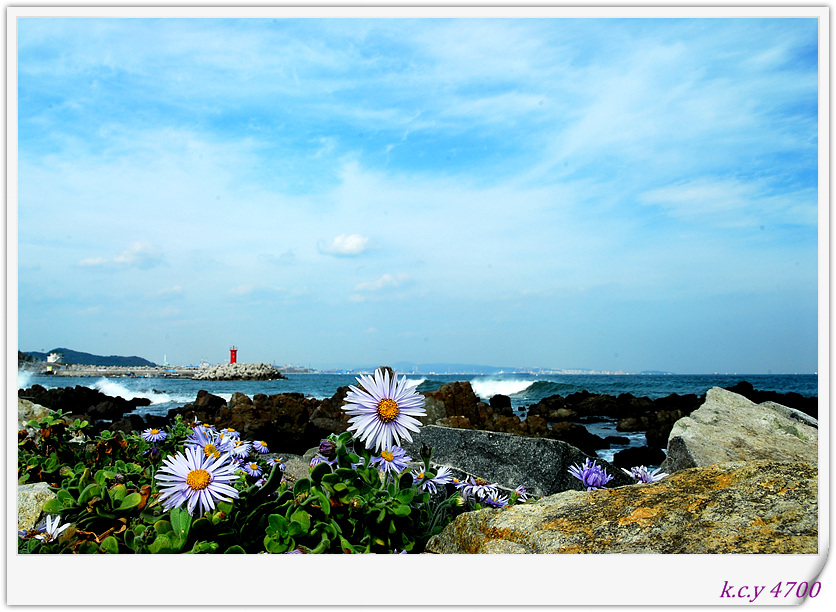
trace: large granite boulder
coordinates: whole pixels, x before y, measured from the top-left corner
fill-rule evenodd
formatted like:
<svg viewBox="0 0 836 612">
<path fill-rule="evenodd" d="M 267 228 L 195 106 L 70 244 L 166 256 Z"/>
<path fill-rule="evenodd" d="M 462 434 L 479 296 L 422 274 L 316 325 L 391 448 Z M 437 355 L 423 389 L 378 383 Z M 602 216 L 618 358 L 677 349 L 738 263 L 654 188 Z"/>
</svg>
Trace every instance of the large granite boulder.
<svg viewBox="0 0 836 612">
<path fill-rule="evenodd" d="M 28 530 L 34 528 L 42 512 L 43 505 L 48 501 L 56 498 L 56 494 L 51 490 L 46 482 L 38 482 L 38 483 L 18 485 L 18 530 Z"/>
<path fill-rule="evenodd" d="M 666 460 L 661 465 L 662 470 L 669 473 L 688 468 L 730 461 L 742 461 L 766 459 L 776 461 L 803 461 L 818 465 L 818 432 L 816 420 L 800 411 L 770 402 L 756 404 L 742 396 L 716 386 L 708 391 L 705 402 L 700 408 L 675 423 L 669 436 Z"/>
<path fill-rule="evenodd" d="M 568 491 L 521 505 L 470 512 L 460 515 L 440 534 L 430 539 L 426 551 L 433 553 L 557 553 L 570 554 L 613 553 L 692 554 L 743 553 L 818 554 L 818 474 L 815 466 L 800 462 L 752 461 L 726 463 L 684 470 L 655 483 L 634 485 L 588 492 Z"/>
<path fill-rule="evenodd" d="M 433 448 L 433 463 L 452 467 L 458 471 L 482 478 L 510 490 L 522 485 L 536 496 L 548 495 L 562 491 L 583 489 L 582 483 L 567 471 L 572 464 L 582 464 L 589 456 L 580 450 L 562 441 L 514 435 L 505 433 L 431 426 L 425 426 L 417 433 L 412 434 L 412 443 L 404 442 L 403 447 L 413 459 L 419 459 L 422 443 Z M 633 482 L 624 473 L 593 455 L 594 459 L 614 478 L 610 485 L 627 484 Z"/>
</svg>

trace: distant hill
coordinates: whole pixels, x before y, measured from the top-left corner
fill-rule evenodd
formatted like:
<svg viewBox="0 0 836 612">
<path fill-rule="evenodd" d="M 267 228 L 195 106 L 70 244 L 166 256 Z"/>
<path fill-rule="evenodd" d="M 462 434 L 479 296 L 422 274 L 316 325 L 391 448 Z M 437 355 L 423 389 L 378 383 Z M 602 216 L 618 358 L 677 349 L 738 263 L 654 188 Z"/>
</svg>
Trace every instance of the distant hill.
<svg viewBox="0 0 836 612">
<path fill-rule="evenodd" d="M 47 356 L 51 353 L 59 353 L 63 355 L 61 363 L 99 366 L 152 367 L 158 365 L 138 356 L 101 356 L 73 350 L 65 348 L 56 348 L 45 353 L 41 352 L 26 352 L 25 354 L 39 361 L 47 361 Z"/>
</svg>

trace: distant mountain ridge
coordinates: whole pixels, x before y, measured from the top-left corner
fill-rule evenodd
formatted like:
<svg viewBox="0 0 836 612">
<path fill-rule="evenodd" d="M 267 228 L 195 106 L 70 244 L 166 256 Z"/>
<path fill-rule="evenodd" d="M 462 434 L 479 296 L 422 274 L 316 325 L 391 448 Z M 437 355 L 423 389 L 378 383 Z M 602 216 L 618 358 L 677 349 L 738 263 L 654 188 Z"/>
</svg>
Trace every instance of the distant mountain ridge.
<svg viewBox="0 0 836 612">
<path fill-rule="evenodd" d="M 92 365 L 97 366 L 151 367 L 158 365 L 138 356 L 101 356 L 65 348 L 56 348 L 46 352 L 25 352 L 25 354 L 39 361 L 46 361 L 49 353 L 58 353 L 63 355 L 61 362 L 67 364 Z"/>
</svg>

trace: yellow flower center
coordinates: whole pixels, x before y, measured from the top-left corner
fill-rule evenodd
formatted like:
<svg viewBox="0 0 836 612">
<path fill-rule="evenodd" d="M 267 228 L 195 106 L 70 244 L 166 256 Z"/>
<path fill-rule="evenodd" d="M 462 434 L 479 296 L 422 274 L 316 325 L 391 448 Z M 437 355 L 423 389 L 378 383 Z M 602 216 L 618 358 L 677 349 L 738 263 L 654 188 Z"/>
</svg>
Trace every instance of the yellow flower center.
<svg viewBox="0 0 836 612">
<path fill-rule="evenodd" d="M 211 457 L 217 458 L 220 456 L 220 452 L 215 446 L 211 444 L 207 444 L 203 449 L 205 457 Z"/>
<path fill-rule="evenodd" d="M 394 458 L 394 454 L 387 450 L 385 450 L 381 452 L 381 457 L 385 459 L 387 461 L 392 461 Z"/>
<path fill-rule="evenodd" d="M 151 429 L 150 432 L 151 435 L 156 435 L 160 433 L 158 429 Z"/>
<path fill-rule="evenodd" d="M 267 446 L 266 442 L 262 441 L 260 441 L 257 443 L 261 445 L 261 446 L 266 448 Z"/>
<path fill-rule="evenodd" d="M 477 477 L 475 480 L 475 484 L 480 485 L 486 485 L 489 483 L 485 480 Z"/>
<path fill-rule="evenodd" d="M 250 465 L 250 469 L 254 471 L 258 469 L 258 465 L 255 463 L 251 463 Z"/>
<path fill-rule="evenodd" d="M 376 411 L 378 416 L 383 423 L 388 423 L 394 420 L 399 413 L 399 409 L 397 403 L 393 400 L 389 398 L 385 398 L 378 403 Z"/>
<path fill-rule="evenodd" d="M 227 428 L 224 430 L 230 433 L 234 433 L 235 431 L 235 429 L 231 428 Z"/>
<path fill-rule="evenodd" d="M 190 471 L 186 478 L 186 484 L 194 491 L 205 489 L 211 482 L 211 475 L 203 469 L 199 469 Z"/>
</svg>

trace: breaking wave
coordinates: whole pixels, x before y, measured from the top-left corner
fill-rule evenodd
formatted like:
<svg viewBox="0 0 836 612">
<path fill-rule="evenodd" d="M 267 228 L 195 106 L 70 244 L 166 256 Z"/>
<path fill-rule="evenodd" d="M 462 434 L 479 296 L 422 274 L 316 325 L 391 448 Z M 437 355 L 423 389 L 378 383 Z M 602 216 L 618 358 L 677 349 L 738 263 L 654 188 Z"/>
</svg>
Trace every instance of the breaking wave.
<svg viewBox="0 0 836 612">
<path fill-rule="evenodd" d="M 108 378 L 102 378 L 93 383 L 90 387 L 112 397 L 120 397 L 127 400 L 141 398 L 150 400 L 152 405 L 159 404 L 182 403 L 188 403 L 194 401 L 194 395 L 185 395 L 181 396 L 151 389 L 131 389 L 125 385 Z"/>
<path fill-rule="evenodd" d="M 480 378 L 471 380 L 471 386 L 476 395 L 484 399 L 489 399 L 495 395 L 499 394 L 509 396 L 523 392 L 535 383 L 529 379 L 484 379 Z"/>
</svg>

